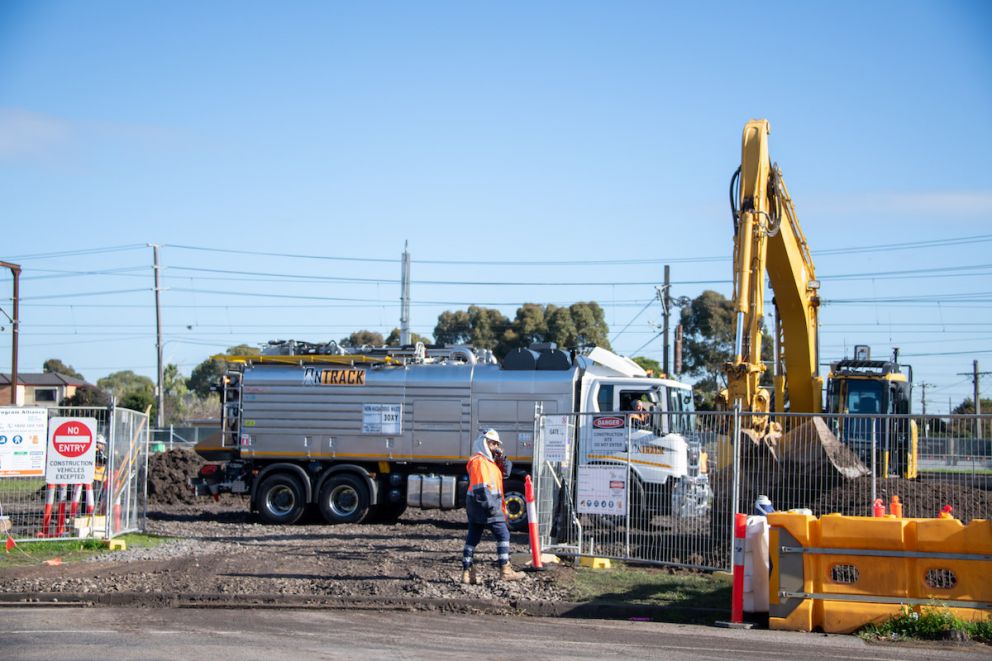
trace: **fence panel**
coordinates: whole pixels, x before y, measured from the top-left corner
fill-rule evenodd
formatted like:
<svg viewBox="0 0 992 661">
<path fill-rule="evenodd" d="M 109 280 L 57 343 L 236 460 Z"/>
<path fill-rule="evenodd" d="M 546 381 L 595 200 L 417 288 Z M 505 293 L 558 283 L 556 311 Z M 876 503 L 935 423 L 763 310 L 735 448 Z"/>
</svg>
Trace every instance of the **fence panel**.
<svg viewBox="0 0 992 661">
<path fill-rule="evenodd" d="M 777 510 L 808 509 L 816 516 L 832 513 L 871 517 L 877 500 L 888 509 L 898 495 L 903 517 L 937 517 L 943 510 L 964 522 L 992 517 L 992 416 L 837 415 L 776 414 L 769 416 L 730 412 L 655 414 L 645 423 L 631 413 L 538 415 L 534 463 L 541 545 L 564 555 L 592 556 L 705 569 L 730 568 L 734 511 L 751 512 L 759 495 L 768 496 Z"/>
<path fill-rule="evenodd" d="M 148 444 L 148 420 L 144 414 L 120 408 L 92 407 L 56 407 L 45 410 L 46 423 L 53 418 L 93 418 L 96 422 L 94 481 L 88 483 L 66 484 L 48 484 L 44 475 L 0 475 L 0 535 L 9 534 L 17 543 L 50 539 L 110 538 L 121 533 L 143 529 L 145 520 Z M 41 448 L 47 447 L 47 429 L 48 425 L 37 441 Z"/>
</svg>

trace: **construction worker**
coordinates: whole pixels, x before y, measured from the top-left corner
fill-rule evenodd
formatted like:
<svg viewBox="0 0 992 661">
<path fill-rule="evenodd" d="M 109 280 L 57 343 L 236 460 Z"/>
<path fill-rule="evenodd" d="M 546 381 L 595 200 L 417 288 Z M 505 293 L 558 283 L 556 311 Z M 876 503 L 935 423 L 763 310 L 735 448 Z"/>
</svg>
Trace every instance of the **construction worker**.
<svg viewBox="0 0 992 661">
<path fill-rule="evenodd" d="M 649 410 L 649 403 L 639 399 L 633 402 L 633 410 L 636 412 L 630 415 L 632 428 L 638 429 L 647 427 L 650 419 Z"/>
<path fill-rule="evenodd" d="M 477 585 L 479 581 L 473 562 L 475 550 L 486 528 L 491 531 L 497 542 L 497 555 L 501 580 L 520 581 L 525 575 L 513 570 L 509 562 L 510 535 L 507 525 L 504 498 L 503 478 L 509 476 L 512 464 L 503 454 L 499 433 L 492 428 L 477 437 L 473 444 L 473 453 L 467 465 L 469 484 L 466 500 L 466 508 L 468 520 L 468 530 L 463 553 L 463 568 L 461 583 Z"/>
</svg>

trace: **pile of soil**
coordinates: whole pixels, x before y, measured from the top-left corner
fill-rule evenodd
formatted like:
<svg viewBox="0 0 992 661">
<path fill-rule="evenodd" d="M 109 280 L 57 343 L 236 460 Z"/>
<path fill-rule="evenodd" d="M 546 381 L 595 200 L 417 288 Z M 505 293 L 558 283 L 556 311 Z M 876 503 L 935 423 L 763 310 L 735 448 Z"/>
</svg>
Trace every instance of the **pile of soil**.
<svg viewBox="0 0 992 661">
<path fill-rule="evenodd" d="M 196 498 L 188 484 L 188 479 L 196 476 L 199 470 L 206 462 L 193 451 L 180 449 L 152 454 L 149 459 L 148 470 L 148 504 L 163 505 L 194 504 L 203 500 Z"/>
</svg>

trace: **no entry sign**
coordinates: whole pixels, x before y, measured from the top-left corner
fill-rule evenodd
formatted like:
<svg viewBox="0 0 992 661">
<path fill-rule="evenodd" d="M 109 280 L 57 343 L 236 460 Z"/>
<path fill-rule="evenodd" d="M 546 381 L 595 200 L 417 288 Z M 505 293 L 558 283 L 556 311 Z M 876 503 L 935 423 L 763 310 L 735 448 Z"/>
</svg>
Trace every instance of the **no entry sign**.
<svg viewBox="0 0 992 661">
<path fill-rule="evenodd" d="M 49 435 L 46 468 L 46 481 L 51 484 L 76 484 L 93 482 L 94 477 L 97 422 L 95 418 L 50 418 L 49 423 Z"/>
</svg>

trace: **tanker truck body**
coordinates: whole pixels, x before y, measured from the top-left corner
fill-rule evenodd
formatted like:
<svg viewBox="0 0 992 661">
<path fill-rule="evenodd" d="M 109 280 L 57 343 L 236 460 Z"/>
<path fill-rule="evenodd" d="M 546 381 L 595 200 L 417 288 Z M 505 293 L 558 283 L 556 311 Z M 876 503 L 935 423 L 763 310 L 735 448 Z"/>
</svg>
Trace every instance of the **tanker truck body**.
<svg viewBox="0 0 992 661">
<path fill-rule="evenodd" d="M 329 523 L 394 520 L 411 507 L 449 509 L 463 507 L 467 484 L 465 469 L 473 439 L 484 429 L 496 428 L 514 468 L 506 484 L 509 524 L 515 529 L 527 525 L 522 480 L 530 471 L 535 439 L 535 413 L 618 411 L 636 392 L 656 403 L 659 413 L 676 402 L 692 402 L 689 386 L 672 380 L 647 378 L 635 363 L 599 348 L 586 355 L 572 355 L 548 346 L 516 351 L 498 365 L 489 354 L 465 347 L 368 350 L 358 353 L 287 354 L 282 343 L 273 355 L 238 357 L 222 383 L 222 433 L 199 444 L 195 450 L 209 462 L 191 482 L 196 495 L 243 494 L 266 523 L 293 523 L 314 505 Z M 631 466 L 651 489 L 672 490 L 676 482 L 699 474 L 690 463 L 693 453 L 680 433 L 658 429 L 658 435 L 637 433 L 654 460 Z M 616 463 L 628 459 L 619 455 L 598 457 L 597 463 Z M 576 425 L 577 434 L 588 433 L 592 420 Z M 671 458 L 662 469 L 656 458 L 663 451 Z"/>
</svg>

